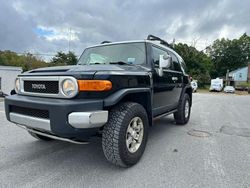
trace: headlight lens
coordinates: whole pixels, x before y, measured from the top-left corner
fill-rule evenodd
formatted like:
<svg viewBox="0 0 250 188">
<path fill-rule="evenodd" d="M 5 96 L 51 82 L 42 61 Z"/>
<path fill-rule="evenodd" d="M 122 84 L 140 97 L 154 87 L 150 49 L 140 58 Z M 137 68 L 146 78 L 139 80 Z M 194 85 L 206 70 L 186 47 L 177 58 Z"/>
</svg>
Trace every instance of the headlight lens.
<svg viewBox="0 0 250 188">
<path fill-rule="evenodd" d="M 62 84 L 62 90 L 65 96 L 70 97 L 75 96 L 78 91 L 77 85 L 76 84 L 73 80 L 69 79 L 65 79 Z"/>
<path fill-rule="evenodd" d="M 15 89 L 16 93 L 19 93 L 20 89 L 20 79 L 18 78 L 16 78 L 15 83 Z"/>
</svg>

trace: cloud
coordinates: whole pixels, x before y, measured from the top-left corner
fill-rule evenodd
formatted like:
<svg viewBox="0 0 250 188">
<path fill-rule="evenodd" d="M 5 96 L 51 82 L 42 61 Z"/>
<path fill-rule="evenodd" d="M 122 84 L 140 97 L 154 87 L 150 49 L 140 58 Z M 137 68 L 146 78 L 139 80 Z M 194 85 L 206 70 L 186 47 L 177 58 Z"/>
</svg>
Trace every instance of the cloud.
<svg viewBox="0 0 250 188">
<path fill-rule="evenodd" d="M 79 55 L 83 50 L 87 46 L 95 44 L 105 40 L 117 41 L 122 40 L 145 39 L 148 34 L 154 34 L 171 41 L 175 38 L 177 42 L 185 42 L 189 44 L 195 43 L 197 48 L 201 49 L 219 37 L 226 37 L 233 38 L 238 37 L 245 32 L 250 33 L 250 10 L 249 12 L 250 2 L 247 0 L 238 1 L 230 0 L 224 0 L 220 1 L 214 0 L 207 1 L 193 0 L 152 0 L 144 1 L 140 0 L 136 1 L 129 0 L 125 1 L 117 0 L 104 1 L 98 0 L 87 0 L 83 1 L 79 0 L 72 1 L 68 0 L 55 1 L 23 0 L 11 0 L 7 2 L 3 1 L 0 8 L 0 50 L 4 50 L 8 49 L 20 52 L 29 51 L 44 53 L 54 53 L 58 51 L 67 51 L 69 48 L 74 51 Z"/>
<path fill-rule="evenodd" d="M 75 41 L 79 40 L 78 36 L 78 32 L 69 28 L 60 28 L 62 29 L 54 28 L 50 28 L 42 26 L 38 26 L 38 27 L 34 29 L 34 31 L 37 35 L 38 36 L 43 38 L 44 37 L 47 41 L 52 42 L 56 40 L 60 41 L 61 40 L 71 41 Z"/>
</svg>

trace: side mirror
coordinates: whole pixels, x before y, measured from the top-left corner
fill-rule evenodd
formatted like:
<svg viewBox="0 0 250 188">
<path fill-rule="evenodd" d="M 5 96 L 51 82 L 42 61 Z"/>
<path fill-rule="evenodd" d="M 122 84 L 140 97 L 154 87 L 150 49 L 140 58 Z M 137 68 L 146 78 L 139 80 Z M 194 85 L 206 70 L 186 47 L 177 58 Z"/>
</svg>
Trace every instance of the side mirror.
<svg viewBox="0 0 250 188">
<path fill-rule="evenodd" d="M 162 55 L 160 55 L 159 60 L 159 76 L 163 76 L 163 69 L 167 69 L 171 67 L 172 63 L 172 57 L 170 55 L 166 54 Z"/>
</svg>

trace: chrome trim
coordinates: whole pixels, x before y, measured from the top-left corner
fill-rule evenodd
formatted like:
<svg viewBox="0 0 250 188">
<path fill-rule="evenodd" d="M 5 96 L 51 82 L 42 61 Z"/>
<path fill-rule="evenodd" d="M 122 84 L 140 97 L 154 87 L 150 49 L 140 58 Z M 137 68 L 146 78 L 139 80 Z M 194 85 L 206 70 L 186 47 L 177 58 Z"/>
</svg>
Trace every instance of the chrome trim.
<svg viewBox="0 0 250 188">
<path fill-rule="evenodd" d="M 103 126 L 108 120 L 108 111 L 95 111 L 91 112 L 73 112 L 68 115 L 68 121 L 70 125 L 76 128 L 95 128 Z"/>
<path fill-rule="evenodd" d="M 81 141 L 77 141 L 65 138 L 60 137 L 53 135 L 41 132 L 31 129 L 28 128 L 24 126 L 17 124 L 16 125 L 30 132 L 32 132 L 39 135 L 44 136 L 57 140 L 68 142 L 76 144 L 89 144 L 89 142 Z"/>
<path fill-rule="evenodd" d="M 56 98 L 71 98 L 75 97 L 78 93 L 78 85 L 77 81 L 74 77 L 70 76 L 31 76 L 29 77 L 18 77 L 19 80 L 20 78 L 20 91 L 17 93 L 19 94 L 33 96 L 47 97 Z M 59 93 L 57 94 L 39 93 L 32 92 L 28 92 L 24 91 L 24 81 L 58 81 L 59 91 Z M 62 90 L 62 84 L 65 79 L 69 79 L 73 81 L 76 86 L 76 92 L 73 94 L 75 95 L 67 96 L 66 96 Z"/>
<path fill-rule="evenodd" d="M 10 121 L 18 124 L 27 126 L 33 128 L 41 129 L 42 130 L 51 131 L 50 122 L 50 120 L 48 119 L 34 117 L 20 114 L 12 112 L 9 113 L 10 119 Z"/>
</svg>

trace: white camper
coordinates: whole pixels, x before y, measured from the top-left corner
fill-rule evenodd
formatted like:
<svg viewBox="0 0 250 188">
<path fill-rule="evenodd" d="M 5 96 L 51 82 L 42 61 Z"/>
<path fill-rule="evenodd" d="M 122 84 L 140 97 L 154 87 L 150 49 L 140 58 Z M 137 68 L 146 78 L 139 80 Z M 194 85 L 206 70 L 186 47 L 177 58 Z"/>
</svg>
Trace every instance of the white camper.
<svg viewBox="0 0 250 188">
<path fill-rule="evenodd" d="M 193 80 L 191 83 L 191 85 L 193 92 L 197 92 L 198 86 L 198 81 L 197 80 Z"/>
<path fill-rule="evenodd" d="M 210 91 L 222 91 L 223 87 L 223 79 L 217 78 L 215 79 L 213 79 L 211 80 Z"/>
</svg>

